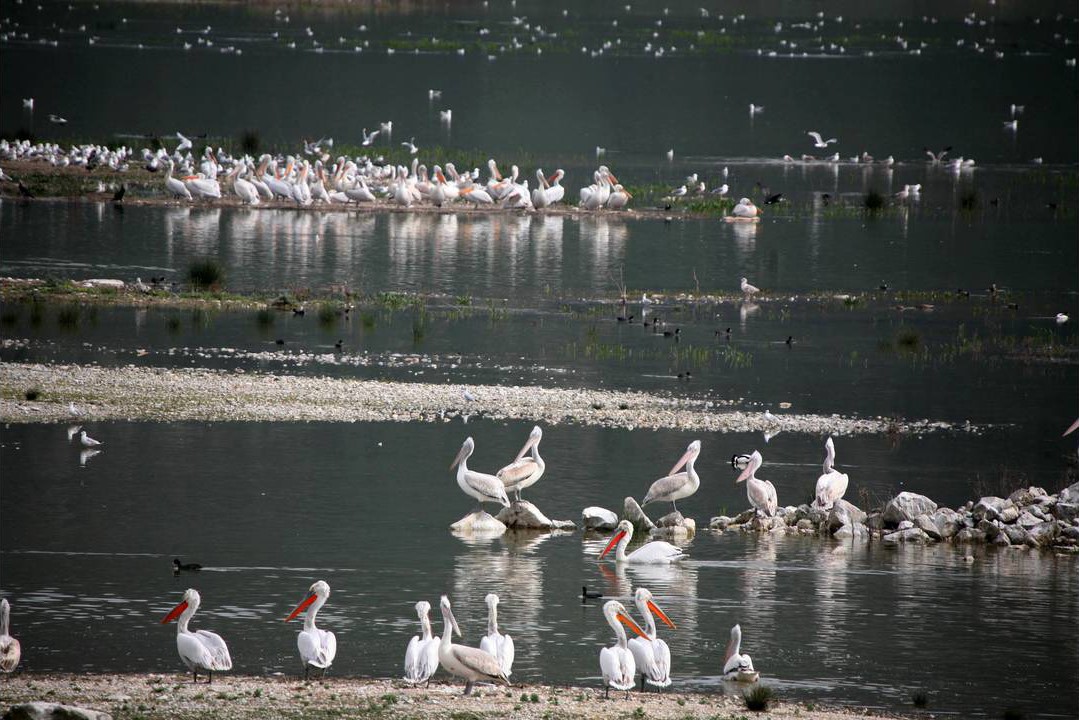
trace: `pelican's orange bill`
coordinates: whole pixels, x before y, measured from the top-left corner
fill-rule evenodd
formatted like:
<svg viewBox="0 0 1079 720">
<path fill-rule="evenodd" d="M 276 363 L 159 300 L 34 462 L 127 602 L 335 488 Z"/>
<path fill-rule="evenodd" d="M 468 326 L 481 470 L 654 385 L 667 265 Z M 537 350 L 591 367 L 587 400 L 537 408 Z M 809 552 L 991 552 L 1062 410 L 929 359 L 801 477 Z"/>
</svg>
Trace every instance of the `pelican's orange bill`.
<svg viewBox="0 0 1079 720">
<path fill-rule="evenodd" d="M 600 560 L 614 547 L 615 547 L 622 537 L 626 534 L 625 531 L 620 531 L 613 536 L 600 556 Z"/>
<path fill-rule="evenodd" d="M 186 600 L 178 604 L 174 609 L 169 612 L 161 622 L 161 624 L 166 624 L 171 621 L 176 619 L 180 615 L 188 608 L 188 604 Z"/>
<path fill-rule="evenodd" d="M 663 611 L 653 602 L 650 599 L 647 603 L 647 607 L 666 624 L 673 629 L 677 629 L 675 625 Z"/>
<path fill-rule="evenodd" d="M 289 616 L 283 621 L 287 622 L 293 619 L 302 612 L 317 599 L 317 594 L 312 594 L 295 608 Z"/>
<path fill-rule="evenodd" d="M 621 613 L 617 613 L 616 618 L 632 630 L 639 636 L 647 639 L 648 637 L 636 623 L 629 617 Z"/>
<path fill-rule="evenodd" d="M 618 184 L 619 182 L 617 178 L 612 172 L 608 170 L 608 174 L 609 178 L 613 181 L 614 184 Z"/>
</svg>

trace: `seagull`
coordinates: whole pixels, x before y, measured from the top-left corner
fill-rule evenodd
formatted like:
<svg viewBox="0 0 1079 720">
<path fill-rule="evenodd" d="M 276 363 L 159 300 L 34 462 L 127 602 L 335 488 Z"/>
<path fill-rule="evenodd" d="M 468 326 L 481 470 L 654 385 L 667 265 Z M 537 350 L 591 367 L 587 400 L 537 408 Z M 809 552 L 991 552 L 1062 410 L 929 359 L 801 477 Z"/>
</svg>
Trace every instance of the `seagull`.
<svg viewBox="0 0 1079 720">
<path fill-rule="evenodd" d="M 934 153 L 927 148 L 923 148 L 933 164 L 939 164 L 945 157 L 952 148 L 952 146 L 948 146 L 937 153 Z"/>
<path fill-rule="evenodd" d="M 82 410 L 76 407 L 73 402 L 69 402 L 68 410 L 70 415 L 74 418 L 81 418 L 84 414 Z"/>
<path fill-rule="evenodd" d="M 758 106 L 751 103 L 749 107 L 750 116 L 754 116 L 763 112 L 765 108 L 764 106 Z"/>
<path fill-rule="evenodd" d="M 465 401 L 470 402 L 474 402 L 477 400 L 476 396 L 472 393 L 466 388 L 462 390 L 462 396 Z"/>
<path fill-rule="evenodd" d="M 363 137 L 362 146 L 368 146 L 372 145 L 375 140 L 380 133 L 380 130 L 375 130 L 368 134 L 366 128 L 363 128 L 362 135 L 363 133 Z"/>
<path fill-rule="evenodd" d="M 80 434 L 80 441 L 83 446 L 87 448 L 92 448 L 103 445 L 103 443 L 91 437 L 86 434 L 85 430 L 81 430 L 79 436 Z"/>
<path fill-rule="evenodd" d="M 176 149 L 176 152 L 181 153 L 192 148 L 192 144 L 191 140 L 182 135 L 180 132 L 176 132 L 176 136 L 180 141 L 180 143 Z"/>
<path fill-rule="evenodd" d="M 1018 119 L 1014 119 L 1009 121 L 1004 121 L 1002 124 L 1005 129 L 1013 131 L 1017 131 L 1018 127 Z"/>
<path fill-rule="evenodd" d="M 442 90 L 429 89 L 428 94 L 429 99 L 441 98 L 442 94 Z"/>
<path fill-rule="evenodd" d="M 607 150 L 606 148 L 597 145 L 595 148 L 595 154 L 597 158 L 606 154 Z"/>
<path fill-rule="evenodd" d="M 669 194 L 672 197 L 683 197 L 689 193 L 685 184 L 671 190 Z"/>
<path fill-rule="evenodd" d="M 714 189 L 710 193 L 722 197 L 727 195 L 729 191 L 729 185 L 725 183 Z"/>
<path fill-rule="evenodd" d="M 34 108 L 34 98 L 22 98 L 22 104 L 23 108 L 32 111 Z"/>
<path fill-rule="evenodd" d="M 446 110 L 440 110 L 440 121 L 449 125 L 452 121 L 452 109 L 448 109 Z"/>
<path fill-rule="evenodd" d="M 1055 317 L 1055 322 L 1058 324 L 1063 324 L 1069 321 L 1069 317 L 1066 313 L 1057 313 Z"/>
<path fill-rule="evenodd" d="M 815 140 L 814 146 L 818 148 L 827 148 L 828 145 L 832 143 L 837 143 L 837 139 L 833 138 L 826 140 L 828 141 L 823 140 L 821 134 L 815 131 L 808 131 L 807 134 Z"/>
<path fill-rule="evenodd" d="M 747 279 L 744 276 L 741 280 L 740 287 L 743 293 L 747 298 L 761 291 L 759 288 L 749 283 Z"/>
<path fill-rule="evenodd" d="M 667 151 L 666 155 L 669 162 L 673 161 L 674 157 L 674 152 L 673 148 Z"/>
<path fill-rule="evenodd" d="M 1021 114 L 1025 111 L 1025 106 L 1021 105 L 1011 104 L 1010 109 L 1011 116 L 1014 118 L 1016 115 Z"/>
<path fill-rule="evenodd" d="M 408 148 L 409 152 L 413 155 L 417 154 L 419 149 L 414 143 L 414 136 L 410 138 L 410 141 L 401 143 L 402 146 Z"/>
<path fill-rule="evenodd" d="M 58 124 L 67 124 L 67 119 L 61 116 L 53 114 L 49 114 L 48 118 L 51 123 Z"/>
</svg>

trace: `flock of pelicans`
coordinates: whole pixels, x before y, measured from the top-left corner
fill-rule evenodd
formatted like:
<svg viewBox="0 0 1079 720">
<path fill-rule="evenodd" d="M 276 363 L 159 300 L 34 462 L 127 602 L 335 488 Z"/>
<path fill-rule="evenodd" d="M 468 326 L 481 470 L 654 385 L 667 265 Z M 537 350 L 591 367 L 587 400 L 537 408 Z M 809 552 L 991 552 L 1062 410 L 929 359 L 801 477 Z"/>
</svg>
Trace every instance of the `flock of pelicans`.
<svg viewBox="0 0 1079 720">
<path fill-rule="evenodd" d="M 509 683 L 516 651 L 512 637 L 498 631 L 498 596 L 492 593 L 484 598 L 488 608 L 488 629 L 477 647 L 453 643 L 453 636 L 462 636 L 447 595 L 439 601 L 444 626 L 441 637 L 433 635 L 428 601 L 415 603 L 421 631 L 409 641 L 404 658 L 405 680 L 413 684 L 428 682 L 439 667 L 465 682 L 465 695 L 470 693 L 475 683 Z M 675 622 L 660 608 L 648 588 L 637 587 L 632 598 L 642 622 L 635 621 L 621 602 L 609 599 L 602 607 L 603 616 L 615 635 L 615 645 L 600 649 L 599 660 L 605 698 L 611 689 L 628 691 L 638 683 L 659 688 L 671 685 L 671 652 L 658 633 L 656 618 L 674 630 Z M 510 506 L 509 492 L 518 497 L 542 477 L 546 467 L 539 450 L 543 429 L 535 426 L 515 459 L 492 475 L 468 469 L 467 461 L 475 449 L 475 441 L 468 436 L 450 467 L 456 469 L 459 488 L 478 502 Z M 177 651 L 196 682 L 201 671 L 211 683 L 213 673 L 232 669 L 232 661 L 228 646 L 220 635 L 207 630 L 192 631 L 188 625 L 202 602 L 197 590 L 188 588 L 181 601 L 160 621 L 164 624 L 177 620 Z M 306 680 L 312 667 L 326 672 L 336 658 L 337 644 L 334 633 L 317 627 L 315 617 L 330 597 L 330 586 L 321 579 L 310 586 L 308 595 L 285 619 L 286 623 L 304 613 L 304 625 L 296 641 Z M 676 501 L 694 495 L 701 481 L 693 466 L 701 451 L 700 440 L 691 442 L 667 475 L 652 483 L 640 505 L 669 501 L 677 512 Z M 675 562 L 685 557 L 681 549 L 665 541 L 651 541 L 627 555 L 626 548 L 633 536 L 633 524 L 623 519 L 598 558 L 603 559 L 613 548 L 616 563 L 651 564 Z M 774 516 L 778 505 L 775 485 L 755 476 L 763 461 L 760 451 L 732 456 L 731 466 L 742 470 L 735 482 L 746 482 L 749 501 L 759 515 Z M 845 494 L 849 476 L 834 469 L 835 447 L 830 436 L 825 443 L 824 472 L 817 481 L 813 505 L 827 510 Z M 723 660 L 723 678 L 730 681 L 755 682 L 759 677 L 750 656 L 741 652 L 741 628 L 733 626 Z M 0 600 L 0 670 L 11 673 L 21 660 L 20 642 L 9 635 L 9 602 Z M 175 571 L 200 569 L 196 564 L 184 565 L 177 558 Z M 638 636 L 628 640 L 625 628 Z M 584 591 L 584 598 L 597 596 Z"/>
</svg>

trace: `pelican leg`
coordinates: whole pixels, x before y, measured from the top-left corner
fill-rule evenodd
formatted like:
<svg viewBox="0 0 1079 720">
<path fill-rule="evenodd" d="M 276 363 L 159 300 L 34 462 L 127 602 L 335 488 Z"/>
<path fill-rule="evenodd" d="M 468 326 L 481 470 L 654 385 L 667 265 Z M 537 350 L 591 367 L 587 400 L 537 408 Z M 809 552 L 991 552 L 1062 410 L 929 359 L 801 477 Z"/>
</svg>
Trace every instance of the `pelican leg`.
<svg viewBox="0 0 1079 720">
<path fill-rule="evenodd" d="M 193 670 L 193 683 L 197 683 L 197 670 Z"/>
<path fill-rule="evenodd" d="M 473 681 L 470 680 L 466 682 L 465 689 L 463 694 L 467 696 L 467 695 L 471 695 L 472 690 L 473 686 Z"/>
<path fill-rule="evenodd" d="M 678 512 L 676 501 L 672 500 L 672 505 L 675 512 Z"/>
<path fill-rule="evenodd" d="M 609 699 L 609 691 L 610 687 L 609 684 L 605 684 L 605 690 L 604 699 Z"/>
<path fill-rule="evenodd" d="M 644 693 L 645 689 L 645 677 L 643 673 L 640 676 L 640 692 Z"/>
<path fill-rule="evenodd" d="M 208 671 L 208 685 L 212 684 L 212 670 L 210 671 Z"/>
</svg>

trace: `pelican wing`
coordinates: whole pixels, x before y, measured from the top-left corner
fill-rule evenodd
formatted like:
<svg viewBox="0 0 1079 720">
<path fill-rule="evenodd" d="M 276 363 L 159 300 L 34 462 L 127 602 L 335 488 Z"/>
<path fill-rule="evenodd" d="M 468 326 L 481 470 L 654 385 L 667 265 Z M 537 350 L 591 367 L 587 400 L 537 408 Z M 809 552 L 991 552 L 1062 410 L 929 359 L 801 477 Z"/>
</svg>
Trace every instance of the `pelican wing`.
<svg viewBox="0 0 1079 720">
<path fill-rule="evenodd" d="M 423 642 L 419 636 L 413 636 L 408 644 L 404 661 L 405 679 L 412 683 L 422 682 L 421 676 L 422 668 L 422 660 L 421 655 L 423 647 Z"/>
<path fill-rule="evenodd" d="M 628 561 L 634 563 L 649 563 L 653 564 L 674 562 L 686 557 L 681 549 L 665 541 L 653 541 L 646 544 L 636 550 L 627 557 Z"/>
<path fill-rule="evenodd" d="M 657 672 L 657 676 L 651 679 L 651 684 L 665 687 L 671 684 L 670 672 L 671 664 L 671 655 L 669 647 L 666 642 L 661 639 L 657 638 L 652 641 L 653 650 Z"/>
<path fill-rule="evenodd" d="M 14 671 L 20 662 L 21 654 L 21 646 L 19 641 L 13 637 L 5 634 L 0 637 L 0 672 L 9 673 Z"/>
<path fill-rule="evenodd" d="M 637 669 L 649 680 L 655 680 L 660 678 L 660 672 L 655 659 L 654 648 L 652 641 L 648 639 L 639 637 L 634 637 L 628 641 L 628 647 L 633 657 Z"/>
<path fill-rule="evenodd" d="M 505 485 L 507 489 L 512 489 L 514 485 L 528 478 L 536 472 L 537 466 L 536 462 L 530 457 L 526 457 L 515 461 L 499 470 L 496 475 Z"/>
<path fill-rule="evenodd" d="M 336 655 L 336 639 L 333 633 L 316 628 L 312 630 L 299 633 L 297 642 L 301 657 L 305 664 L 324 669 L 331 665 Z"/>
<path fill-rule="evenodd" d="M 205 669 L 214 670 L 230 670 L 232 667 L 232 662 L 228 648 L 225 642 L 218 634 L 205 630 L 200 630 L 194 633 L 194 636 L 205 649 L 211 659 L 209 664 Z"/>
<path fill-rule="evenodd" d="M 765 508 L 770 516 L 774 516 L 778 508 L 778 501 L 776 489 L 770 481 L 762 481 L 766 487 Z"/>
<path fill-rule="evenodd" d="M 490 502 L 499 502 L 507 507 L 510 505 L 503 482 L 497 477 L 490 475 L 473 471 L 469 471 L 465 473 L 465 481 L 474 491 L 483 496 Z"/>
<path fill-rule="evenodd" d="M 508 677 L 512 671 L 512 665 L 515 658 L 515 647 L 512 637 L 508 635 L 503 635 L 499 656 L 498 656 L 504 673 Z"/>
<path fill-rule="evenodd" d="M 652 484 L 641 504 L 645 505 L 652 502 L 665 501 L 682 498 L 683 494 L 677 494 L 685 490 L 689 480 L 687 472 L 680 472 L 657 480 Z"/>
<path fill-rule="evenodd" d="M 509 685 L 509 679 L 503 671 L 497 658 L 489 653 L 479 649 L 461 645 L 452 645 L 451 650 L 455 660 L 471 672 L 481 677 L 485 677 L 493 681 L 501 681 Z"/>
<path fill-rule="evenodd" d="M 602 648 L 600 654 L 600 665 L 604 684 L 619 690 L 627 690 L 633 688 L 636 671 L 636 666 L 633 656 L 629 651 L 616 646 Z"/>
<path fill-rule="evenodd" d="M 817 483 L 814 504 L 823 509 L 831 508 L 844 495 L 849 483 L 848 475 L 834 471 L 820 477 Z"/>
</svg>

